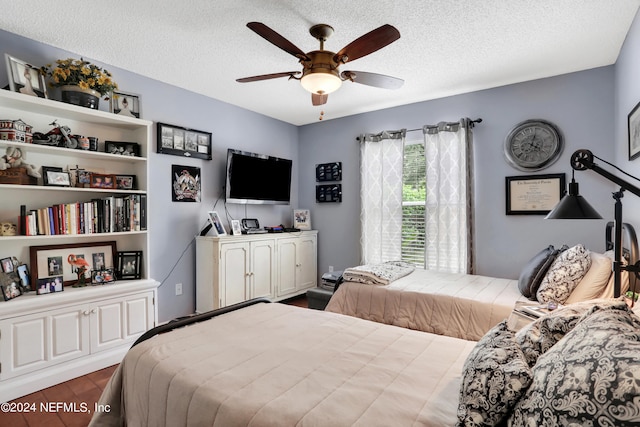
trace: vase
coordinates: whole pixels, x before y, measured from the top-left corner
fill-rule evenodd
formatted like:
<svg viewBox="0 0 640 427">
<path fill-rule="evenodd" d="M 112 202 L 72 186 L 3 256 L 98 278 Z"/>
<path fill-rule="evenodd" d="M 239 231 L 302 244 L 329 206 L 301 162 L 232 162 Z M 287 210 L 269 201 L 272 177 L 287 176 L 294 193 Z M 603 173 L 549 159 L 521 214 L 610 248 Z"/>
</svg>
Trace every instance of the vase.
<svg viewBox="0 0 640 427">
<path fill-rule="evenodd" d="M 101 95 L 99 92 L 91 89 L 83 89 L 78 86 L 72 85 L 66 85 L 60 87 L 63 102 L 81 106 L 93 109 L 98 109 Z"/>
</svg>

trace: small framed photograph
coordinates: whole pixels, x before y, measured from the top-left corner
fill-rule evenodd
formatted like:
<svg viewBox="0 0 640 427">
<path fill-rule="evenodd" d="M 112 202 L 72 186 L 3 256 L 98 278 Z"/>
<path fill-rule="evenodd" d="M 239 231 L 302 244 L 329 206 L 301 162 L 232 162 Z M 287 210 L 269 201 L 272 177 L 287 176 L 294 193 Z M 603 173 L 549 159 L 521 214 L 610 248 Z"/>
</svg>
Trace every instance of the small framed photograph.
<svg viewBox="0 0 640 427">
<path fill-rule="evenodd" d="M 90 188 L 107 189 L 112 189 L 116 188 L 116 175 L 108 174 L 103 174 L 91 173 Z"/>
<path fill-rule="evenodd" d="M 213 234 L 215 236 L 226 236 L 227 234 L 226 230 L 220 218 L 220 217 L 216 211 L 209 211 L 208 213 L 210 222 L 212 226 Z"/>
<path fill-rule="evenodd" d="M 519 176 L 511 176 L 505 178 L 506 188 L 506 215 L 546 215 L 558 204 L 565 191 L 565 173 L 560 174 L 535 175 Z"/>
<path fill-rule="evenodd" d="M 23 293 L 28 291 L 31 290 L 30 283 L 30 277 L 28 269 L 28 266 L 25 264 L 21 264 L 16 268 L 18 275 L 20 279 L 20 286 Z"/>
<path fill-rule="evenodd" d="M 47 294 L 51 293 L 60 292 L 64 291 L 63 276 L 56 276 L 54 277 L 43 278 L 37 280 L 37 288 L 36 286 L 37 295 Z"/>
<path fill-rule="evenodd" d="M 114 272 L 112 268 L 107 268 L 109 269 L 93 270 L 91 272 L 91 283 L 95 285 L 109 284 L 115 282 L 115 277 Z"/>
<path fill-rule="evenodd" d="M 8 301 L 17 297 L 23 294 L 20 286 L 16 281 L 12 281 L 6 284 L 0 285 L 0 289 L 2 293 L 4 301 Z"/>
<path fill-rule="evenodd" d="M 8 54 L 5 54 L 9 83 L 9 87 L 11 91 L 18 92 L 27 95 L 43 98 L 47 98 L 47 93 L 44 75 L 38 68 L 27 63 Z"/>
<path fill-rule="evenodd" d="M 115 114 L 131 117 L 140 118 L 140 95 L 136 94 L 122 92 L 114 89 L 110 98 L 110 111 Z"/>
<path fill-rule="evenodd" d="M 168 124 L 161 123 L 157 123 L 157 153 L 212 160 L 212 134 L 209 132 L 196 130 Z"/>
<path fill-rule="evenodd" d="M 136 189 L 136 175 L 116 175 L 116 188 L 123 190 L 132 190 Z"/>
<path fill-rule="evenodd" d="M 640 103 L 638 103 L 628 115 L 628 138 L 629 160 L 632 160 L 640 156 Z"/>
<path fill-rule="evenodd" d="M 65 172 L 59 167 L 54 167 L 42 166 L 43 174 L 44 185 L 50 186 L 54 186 L 71 187 L 71 178 L 69 172 Z"/>
<path fill-rule="evenodd" d="M 241 225 L 240 220 L 231 220 L 231 224 L 232 232 L 233 235 L 241 235 L 242 233 Z"/>
<path fill-rule="evenodd" d="M 5 273 L 9 273 L 13 272 L 15 267 L 13 263 L 13 261 L 11 257 L 5 257 L 7 258 L 0 259 L 0 263 L 2 267 L 2 271 Z"/>
<path fill-rule="evenodd" d="M 110 154 L 126 156 L 135 157 L 140 157 L 140 144 L 134 142 L 112 141 L 105 141 L 105 152 Z"/>
<path fill-rule="evenodd" d="M 309 209 L 297 209 L 293 211 L 293 227 L 302 230 L 311 230 L 311 217 Z"/>
<path fill-rule="evenodd" d="M 117 270 L 116 275 L 117 279 L 141 279 L 141 273 L 142 251 L 125 251 L 123 252 L 118 252 L 117 257 Z"/>
</svg>

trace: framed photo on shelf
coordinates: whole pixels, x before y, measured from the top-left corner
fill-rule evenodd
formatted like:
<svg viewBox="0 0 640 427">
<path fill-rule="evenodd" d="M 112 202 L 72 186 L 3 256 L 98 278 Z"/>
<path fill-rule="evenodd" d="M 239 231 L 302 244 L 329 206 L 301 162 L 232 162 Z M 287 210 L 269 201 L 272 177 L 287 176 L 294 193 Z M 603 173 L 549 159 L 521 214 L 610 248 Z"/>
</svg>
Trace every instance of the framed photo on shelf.
<svg viewBox="0 0 640 427">
<path fill-rule="evenodd" d="M 0 289 L 2 293 L 4 301 L 8 301 L 17 297 L 23 294 L 22 290 L 19 285 L 17 281 L 13 280 L 9 282 L 1 285 L 0 284 Z"/>
<path fill-rule="evenodd" d="M 213 236 L 226 236 L 227 234 L 225 227 L 216 211 L 209 211 L 208 213 L 210 222 L 212 226 Z"/>
<path fill-rule="evenodd" d="M 118 258 L 116 276 L 119 279 L 141 279 L 141 273 L 142 251 L 124 251 L 117 253 L 117 260 Z"/>
<path fill-rule="evenodd" d="M 157 153 L 212 160 L 212 134 L 209 132 L 186 128 L 183 127 L 157 122 Z"/>
<path fill-rule="evenodd" d="M 116 175 L 116 188 L 123 190 L 132 190 L 136 189 L 136 175 Z"/>
<path fill-rule="evenodd" d="M 115 282 L 115 277 L 113 268 L 107 268 L 109 269 L 91 270 L 91 283 L 95 285 L 107 284 Z"/>
<path fill-rule="evenodd" d="M 110 174 L 102 174 L 92 173 L 90 180 L 90 188 L 105 189 L 116 189 L 116 175 Z"/>
<path fill-rule="evenodd" d="M 42 98 L 48 98 L 47 93 L 44 75 L 38 68 L 8 54 L 5 54 L 9 83 L 9 87 L 11 91 Z"/>
<path fill-rule="evenodd" d="M 295 209 L 293 212 L 293 227 L 302 230 L 311 230 L 311 217 L 309 209 Z"/>
<path fill-rule="evenodd" d="M 69 172 L 65 172 L 59 167 L 54 167 L 42 166 L 43 176 L 44 185 L 51 186 L 58 186 L 67 187 L 71 186 L 71 180 Z"/>
<path fill-rule="evenodd" d="M 105 141 L 105 153 L 133 157 L 140 157 L 140 144 L 135 142 L 113 141 Z"/>
<path fill-rule="evenodd" d="M 78 278 L 77 273 L 78 269 L 69 261 L 75 259 L 83 259 L 89 264 L 89 268 L 85 271 L 85 278 L 90 281 L 90 271 L 108 268 L 113 268 L 116 259 L 117 250 L 115 241 L 106 241 L 102 242 L 81 242 L 69 244 L 62 244 L 38 246 L 30 246 L 31 285 L 34 290 L 40 279 L 52 279 L 61 275 L 64 285 L 71 285 L 77 282 Z"/>
<path fill-rule="evenodd" d="M 511 176 L 505 178 L 506 194 L 506 215 L 525 215 L 529 214 L 538 215 L 545 215 L 549 213 L 561 199 L 565 191 L 565 173 L 558 174 Z"/>
<path fill-rule="evenodd" d="M 2 268 L 3 273 L 10 273 L 14 271 L 14 266 L 13 261 L 11 257 L 8 257 L 0 259 L 0 263 Z"/>
<path fill-rule="evenodd" d="M 632 160 L 640 156 L 640 102 L 631 111 L 628 116 L 628 142 L 629 160 Z"/>
<path fill-rule="evenodd" d="M 118 115 L 131 117 L 140 118 L 140 95 L 136 94 L 122 92 L 118 90 L 114 90 L 110 99 L 110 111 L 113 113 Z"/>
<path fill-rule="evenodd" d="M 20 281 L 20 286 L 22 291 L 25 292 L 29 291 L 31 289 L 30 284 L 30 276 L 28 268 L 29 267 L 25 264 L 21 264 L 16 268 Z"/>
<path fill-rule="evenodd" d="M 64 285 L 63 281 L 62 276 L 38 279 L 36 289 L 37 295 L 39 295 L 58 292 L 62 292 L 64 289 Z"/>
<path fill-rule="evenodd" d="M 240 220 L 231 220 L 231 224 L 232 232 L 233 235 L 241 235 L 242 233 L 241 225 Z"/>
</svg>

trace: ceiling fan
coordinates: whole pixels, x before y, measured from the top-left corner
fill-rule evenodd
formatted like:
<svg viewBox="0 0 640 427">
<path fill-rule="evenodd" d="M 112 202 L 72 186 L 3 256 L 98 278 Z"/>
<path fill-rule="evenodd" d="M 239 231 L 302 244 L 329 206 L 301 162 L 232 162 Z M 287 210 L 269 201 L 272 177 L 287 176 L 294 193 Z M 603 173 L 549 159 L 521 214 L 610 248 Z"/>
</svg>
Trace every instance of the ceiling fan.
<svg viewBox="0 0 640 427">
<path fill-rule="evenodd" d="M 261 22 L 248 22 L 247 27 L 265 39 L 286 52 L 298 58 L 299 62 L 303 67 L 302 71 L 292 71 L 261 75 L 237 79 L 236 82 L 245 83 L 284 77 L 300 80 L 302 87 L 312 93 L 312 104 L 316 106 L 325 104 L 328 98 L 328 94 L 338 89 L 344 80 L 380 88 L 395 89 L 401 87 L 404 81 L 398 78 L 380 74 L 358 71 L 340 71 L 338 67 L 342 65 L 370 54 L 390 44 L 400 38 L 400 33 L 395 27 L 386 24 L 377 28 L 353 41 L 336 53 L 324 49 L 324 43 L 333 33 L 333 28 L 325 24 L 314 25 L 309 29 L 310 34 L 320 42 L 320 49 L 305 53 L 285 38 Z"/>
</svg>

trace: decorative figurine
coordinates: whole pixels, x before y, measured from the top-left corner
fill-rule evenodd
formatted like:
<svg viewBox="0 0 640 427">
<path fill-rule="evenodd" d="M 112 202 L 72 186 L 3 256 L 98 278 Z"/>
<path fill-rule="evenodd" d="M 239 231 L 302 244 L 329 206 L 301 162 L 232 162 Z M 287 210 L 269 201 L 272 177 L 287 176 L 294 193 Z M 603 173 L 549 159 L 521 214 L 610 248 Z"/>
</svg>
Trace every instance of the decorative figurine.
<svg viewBox="0 0 640 427">
<path fill-rule="evenodd" d="M 86 286 L 86 278 L 85 274 L 88 269 L 89 265 L 87 261 L 83 258 L 79 258 L 72 254 L 68 255 L 68 263 L 77 268 L 76 272 L 78 279 L 77 283 L 71 287 L 82 287 Z"/>
<path fill-rule="evenodd" d="M 28 164 L 24 162 L 25 157 L 21 149 L 17 147 L 10 146 L 6 148 L 6 152 L 4 156 L 0 157 L 0 170 L 6 170 L 12 168 L 18 168 L 20 167 L 25 168 L 27 175 L 37 178 L 41 176 L 34 165 Z"/>
</svg>

